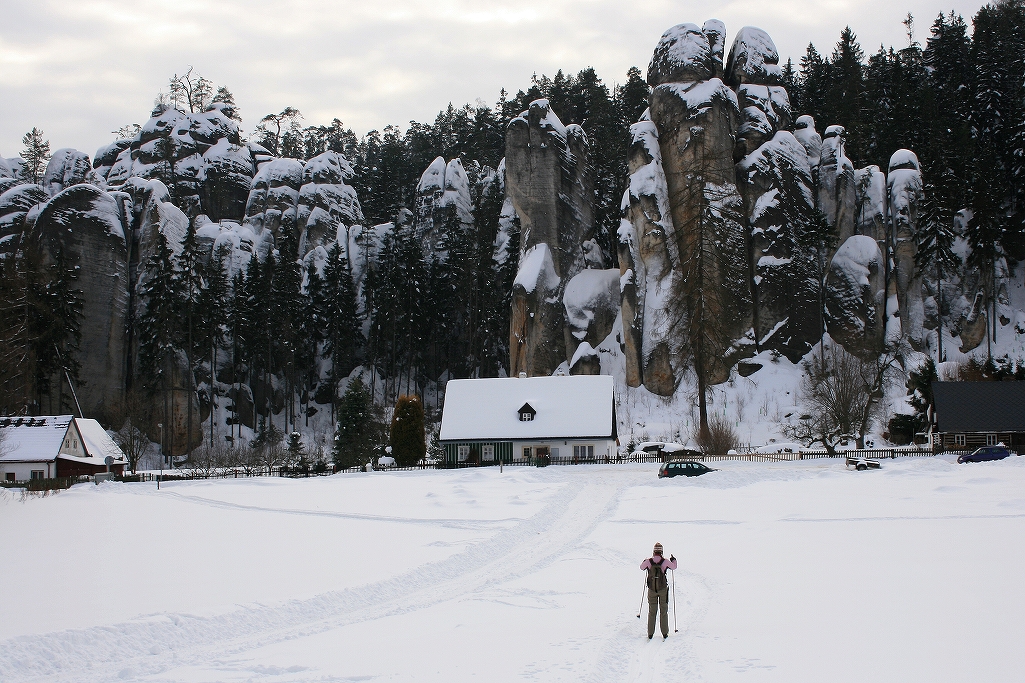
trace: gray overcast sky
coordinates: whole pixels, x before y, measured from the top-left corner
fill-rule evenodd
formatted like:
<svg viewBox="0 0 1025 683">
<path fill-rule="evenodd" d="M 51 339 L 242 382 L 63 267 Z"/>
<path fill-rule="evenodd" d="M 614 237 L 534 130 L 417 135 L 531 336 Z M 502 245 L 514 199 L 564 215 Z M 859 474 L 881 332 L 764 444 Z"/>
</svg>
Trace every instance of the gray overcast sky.
<svg viewBox="0 0 1025 683">
<path fill-rule="evenodd" d="M 953 9 L 969 20 L 984 2 L 957 0 L 735 0 L 715 4 L 690 0 L 525 0 L 498 2 L 487 0 L 375 0 L 0 0 L 0 156 L 18 156 L 23 134 L 35 125 L 45 131 L 53 149 L 72 146 L 90 154 L 113 139 L 111 132 L 124 124 L 145 122 L 157 92 L 166 88 L 168 77 L 191 66 L 218 85 L 227 85 L 235 94 L 248 133 L 263 115 L 291 105 L 301 110 L 307 124 L 323 124 L 337 117 L 358 134 L 393 123 L 404 126 L 409 120 L 430 121 L 448 103 L 495 102 L 502 86 L 513 92 L 528 86 L 531 73 L 573 72 L 592 65 L 608 85 L 622 81 L 630 65 L 645 69 L 661 32 L 675 24 L 717 18 L 727 23 L 727 46 L 739 28 L 748 24 L 766 29 L 775 41 L 783 59 L 799 60 L 809 42 L 829 54 L 843 26 L 851 25 L 868 55 L 881 44 L 903 47 L 907 41 L 901 22 L 909 11 L 916 17 L 916 38 L 924 43 L 935 15 Z"/>
</svg>

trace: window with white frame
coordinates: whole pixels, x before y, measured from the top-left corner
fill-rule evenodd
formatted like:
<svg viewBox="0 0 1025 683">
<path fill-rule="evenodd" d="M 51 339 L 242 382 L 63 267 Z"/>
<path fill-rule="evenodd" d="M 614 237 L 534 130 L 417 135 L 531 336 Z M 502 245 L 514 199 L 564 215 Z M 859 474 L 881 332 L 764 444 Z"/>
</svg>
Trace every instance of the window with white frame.
<svg viewBox="0 0 1025 683">
<path fill-rule="evenodd" d="M 482 460 L 494 460 L 494 454 L 495 452 L 493 444 L 487 444 L 482 446 Z"/>
<path fill-rule="evenodd" d="M 533 420 L 534 416 L 531 412 L 522 412 L 520 415 L 520 420 L 525 422 Z"/>
<path fill-rule="evenodd" d="M 955 434 L 954 440 L 955 442 L 955 446 L 960 447 L 964 447 L 966 444 L 966 434 Z"/>
<path fill-rule="evenodd" d="M 997 445 L 998 441 L 998 435 L 992 433 L 986 435 L 986 446 L 993 446 Z"/>
<path fill-rule="evenodd" d="M 574 458 L 581 459 L 593 458 L 594 454 L 594 445 L 574 445 Z"/>
<path fill-rule="evenodd" d="M 470 445 L 460 445 L 457 447 L 458 459 L 461 461 L 465 460 L 469 457 L 470 451 Z"/>
</svg>

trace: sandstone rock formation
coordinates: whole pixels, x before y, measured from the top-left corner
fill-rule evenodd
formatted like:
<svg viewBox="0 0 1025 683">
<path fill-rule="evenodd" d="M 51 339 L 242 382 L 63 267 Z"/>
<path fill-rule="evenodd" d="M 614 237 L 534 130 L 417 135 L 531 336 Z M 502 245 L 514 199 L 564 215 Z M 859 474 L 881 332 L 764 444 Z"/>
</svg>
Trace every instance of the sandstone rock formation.
<svg viewBox="0 0 1025 683">
<path fill-rule="evenodd" d="M 454 159 L 446 163 L 443 157 L 437 157 L 423 173 L 417 186 L 414 213 L 414 234 L 423 247 L 424 258 L 430 260 L 447 258 L 448 242 L 473 224 L 474 218 L 469 179 L 460 159 Z"/>
<path fill-rule="evenodd" d="M 799 243 L 799 233 L 810 221 L 814 205 L 814 181 L 806 147 L 791 132 L 793 117 L 788 94 L 779 84 L 781 77 L 778 53 L 771 38 L 761 29 L 745 27 L 738 34 L 730 54 L 726 77 L 736 86 L 743 119 L 739 127 L 736 154 L 740 159 L 736 167 L 737 182 L 744 199 L 744 213 L 747 218 L 751 297 L 756 349 L 769 348 L 782 352 L 795 362 L 806 353 L 818 336 L 817 294 L 805 285 L 811 274 L 810 262 Z"/>
<path fill-rule="evenodd" d="M 593 172 L 590 165 L 587 137 L 579 125 L 564 126 L 551 109 L 547 100 L 536 100 L 530 104 L 529 110 L 511 121 L 507 132 L 506 188 L 521 222 L 520 264 L 513 291 L 513 308 L 510 334 L 511 374 L 526 372 L 529 376 L 550 375 L 561 364 L 570 360 L 566 352 L 575 346 L 565 319 L 562 297 L 567 283 L 584 268 L 583 242 L 593 233 Z"/>
<path fill-rule="evenodd" d="M 751 308 L 742 199 L 736 186 L 734 151 L 741 115 L 736 94 L 714 75 L 718 71 L 708 37 L 693 24 L 682 24 L 668 30 L 660 40 L 648 69 L 648 83 L 654 88 L 650 101 L 650 116 L 659 133 L 659 144 L 668 192 L 668 201 L 682 266 L 681 279 L 689 290 L 682 293 L 682 303 L 688 315 L 686 337 L 696 363 L 705 368 L 698 376 L 711 385 L 725 380 L 742 347 L 737 344 L 751 326 Z"/>
<path fill-rule="evenodd" d="M 75 388 L 84 415 L 105 417 L 120 404 L 125 386 L 129 274 L 126 229 L 121 208 L 111 195 L 90 184 L 76 184 L 59 193 L 46 204 L 26 238 L 31 248 L 40 249 L 45 264 L 62 251 L 68 267 L 76 269 L 78 276 L 75 286 L 81 293 L 82 306 L 79 385 Z"/>
<path fill-rule="evenodd" d="M 822 143 L 818 174 L 818 208 L 824 215 L 826 220 L 833 229 L 837 245 L 841 244 L 855 232 L 856 196 L 854 170 L 852 162 L 846 157 L 844 149 L 846 131 L 842 125 L 827 126 Z"/>
<path fill-rule="evenodd" d="M 902 332 L 916 349 L 921 349 L 924 338 L 923 324 L 924 320 L 922 277 L 916 263 L 919 209 L 923 198 L 923 186 L 919 162 L 916 155 L 909 150 L 903 149 L 895 152 L 890 158 L 887 183 L 894 254 L 896 285 Z"/>
<path fill-rule="evenodd" d="M 302 184 L 299 194 L 297 219 L 300 226 L 299 256 L 303 257 L 319 245 L 329 250 L 331 244 L 337 241 L 341 244 L 344 252 L 348 253 L 349 233 L 354 226 L 361 226 L 364 218 L 355 190 L 344 182 L 353 176 L 353 170 L 347 160 L 337 152 L 327 151 L 307 161 L 303 169 Z"/>
<path fill-rule="evenodd" d="M 259 240 L 257 247 L 261 258 L 265 258 L 268 249 L 280 239 L 286 236 L 299 240 L 298 219 L 298 203 L 304 171 L 302 162 L 292 159 L 282 158 L 267 162 L 254 177 L 246 206 L 244 223 L 250 227 Z"/>
<path fill-rule="evenodd" d="M 64 148 L 56 151 L 49 160 L 45 170 L 42 185 L 52 197 L 67 188 L 77 184 L 88 183 L 96 184 L 100 182 L 99 178 L 93 171 L 88 155 L 77 150 Z"/>
<path fill-rule="evenodd" d="M 97 151 L 94 168 L 110 187 L 119 187 L 130 178 L 157 179 L 164 183 L 175 203 L 191 218 L 203 213 L 214 220 L 242 219 L 251 180 L 261 165 L 270 159 L 268 151 L 255 143 L 242 143 L 238 124 L 223 112 L 221 103 L 216 103 L 203 112 L 185 113 L 173 108 L 158 108 L 131 141 L 120 140 Z"/>
<path fill-rule="evenodd" d="M 662 395 L 672 395 L 682 373 L 682 335 L 673 333 L 670 321 L 680 314 L 679 308 L 672 306 L 672 297 L 681 267 L 677 239 L 673 227 L 656 126 L 648 119 L 631 125 L 632 142 L 628 155 L 630 182 L 622 203 L 624 214 L 618 233 L 618 251 L 622 291 L 623 339 L 627 385 L 635 387 L 644 384 L 650 391 Z"/>
<path fill-rule="evenodd" d="M 826 321 L 829 335 L 851 353 L 866 358 L 872 358 L 883 351 L 886 323 L 885 310 L 885 273 L 883 257 L 875 240 L 866 235 L 856 235 L 847 239 L 836 252 L 830 264 L 826 282 Z"/>
</svg>

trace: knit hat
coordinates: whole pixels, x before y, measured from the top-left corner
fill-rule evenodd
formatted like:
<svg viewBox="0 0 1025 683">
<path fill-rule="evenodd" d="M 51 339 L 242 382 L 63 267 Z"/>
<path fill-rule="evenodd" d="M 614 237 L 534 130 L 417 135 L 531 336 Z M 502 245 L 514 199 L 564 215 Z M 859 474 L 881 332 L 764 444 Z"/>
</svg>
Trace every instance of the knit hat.
<svg viewBox="0 0 1025 683">
<path fill-rule="evenodd" d="M 655 555 L 659 555 L 660 557 L 663 553 L 663 548 L 662 544 L 657 542 L 654 546 L 653 553 Z"/>
</svg>

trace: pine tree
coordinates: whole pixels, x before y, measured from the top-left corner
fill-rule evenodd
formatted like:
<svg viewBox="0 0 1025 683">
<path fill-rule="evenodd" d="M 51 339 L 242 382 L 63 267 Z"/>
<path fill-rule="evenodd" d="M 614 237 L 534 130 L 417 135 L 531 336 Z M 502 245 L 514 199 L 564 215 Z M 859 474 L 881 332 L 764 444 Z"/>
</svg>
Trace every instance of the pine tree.
<svg viewBox="0 0 1025 683">
<path fill-rule="evenodd" d="M 415 395 L 404 395 L 399 397 L 394 410 L 390 431 L 392 454 L 398 466 L 405 467 L 416 465 L 426 456 L 426 447 L 424 423 L 424 410 L 423 405 L 419 397 Z"/>
<path fill-rule="evenodd" d="M 623 128 L 628 130 L 630 125 L 638 121 L 649 105 L 650 89 L 638 67 L 629 67 L 627 74 L 627 82 L 617 88 L 615 103 L 618 111 L 620 123 Z"/>
<path fill-rule="evenodd" d="M 144 303 L 144 309 L 137 321 L 137 330 L 139 342 L 139 372 L 143 385 L 151 397 L 163 392 L 164 413 L 162 423 L 170 426 L 168 396 L 171 387 L 170 380 L 176 352 L 181 347 L 181 305 L 177 295 L 172 252 L 163 233 L 157 230 L 155 249 L 144 265 L 146 274 L 138 295 Z M 170 435 L 172 430 L 166 428 L 163 432 L 165 438 Z M 161 445 L 162 452 L 166 452 L 166 443 Z"/>
<path fill-rule="evenodd" d="M 202 312 L 196 346 L 200 356 L 205 354 L 210 364 L 210 446 L 214 447 L 215 439 L 216 387 L 218 380 L 218 349 L 224 344 L 229 324 L 228 320 L 230 301 L 230 284 L 227 277 L 226 263 L 231 251 L 229 245 L 223 245 L 211 254 L 210 260 L 204 271 L 203 285 L 199 295 L 197 309 Z"/>
<path fill-rule="evenodd" d="M 378 412 L 374 405 L 369 391 L 363 381 L 361 376 L 357 375 L 350 382 L 337 407 L 337 423 L 334 441 L 333 457 L 336 464 L 341 470 L 364 465 L 372 461 L 375 449 L 380 445 L 381 433 Z"/>
<path fill-rule="evenodd" d="M 336 242 L 329 251 L 324 270 L 323 299 L 321 306 L 324 334 L 323 357 L 331 360 L 330 380 L 332 388 L 331 396 L 333 404 L 337 395 L 338 384 L 355 367 L 357 355 L 363 341 L 356 294 L 348 261 L 343 257 L 340 245 Z"/>
<path fill-rule="evenodd" d="M 25 182 L 37 184 L 41 183 L 50 154 L 50 142 L 44 138 L 44 132 L 34 127 L 22 137 L 23 149 L 21 153 L 23 164 L 20 175 Z"/>
<path fill-rule="evenodd" d="M 48 395 L 50 400 L 49 412 L 59 412 L 73 407 L 71 394 L 66 395 L 63 390 L 66 382 L 72 391 L 79 380 L 80 363 L 77 358 L 81 340 L 81 325 L 83 310 L 83 294 L 76 285 L 78 278 L 77 255 L 68 253 L 61 244 L 53 243 L 49 246 L 31 245 L 27 259 L 28 277 L 29 329 L 36 374 L 37 403 L 42 407 L 42 394 Z"/>
</svg>

